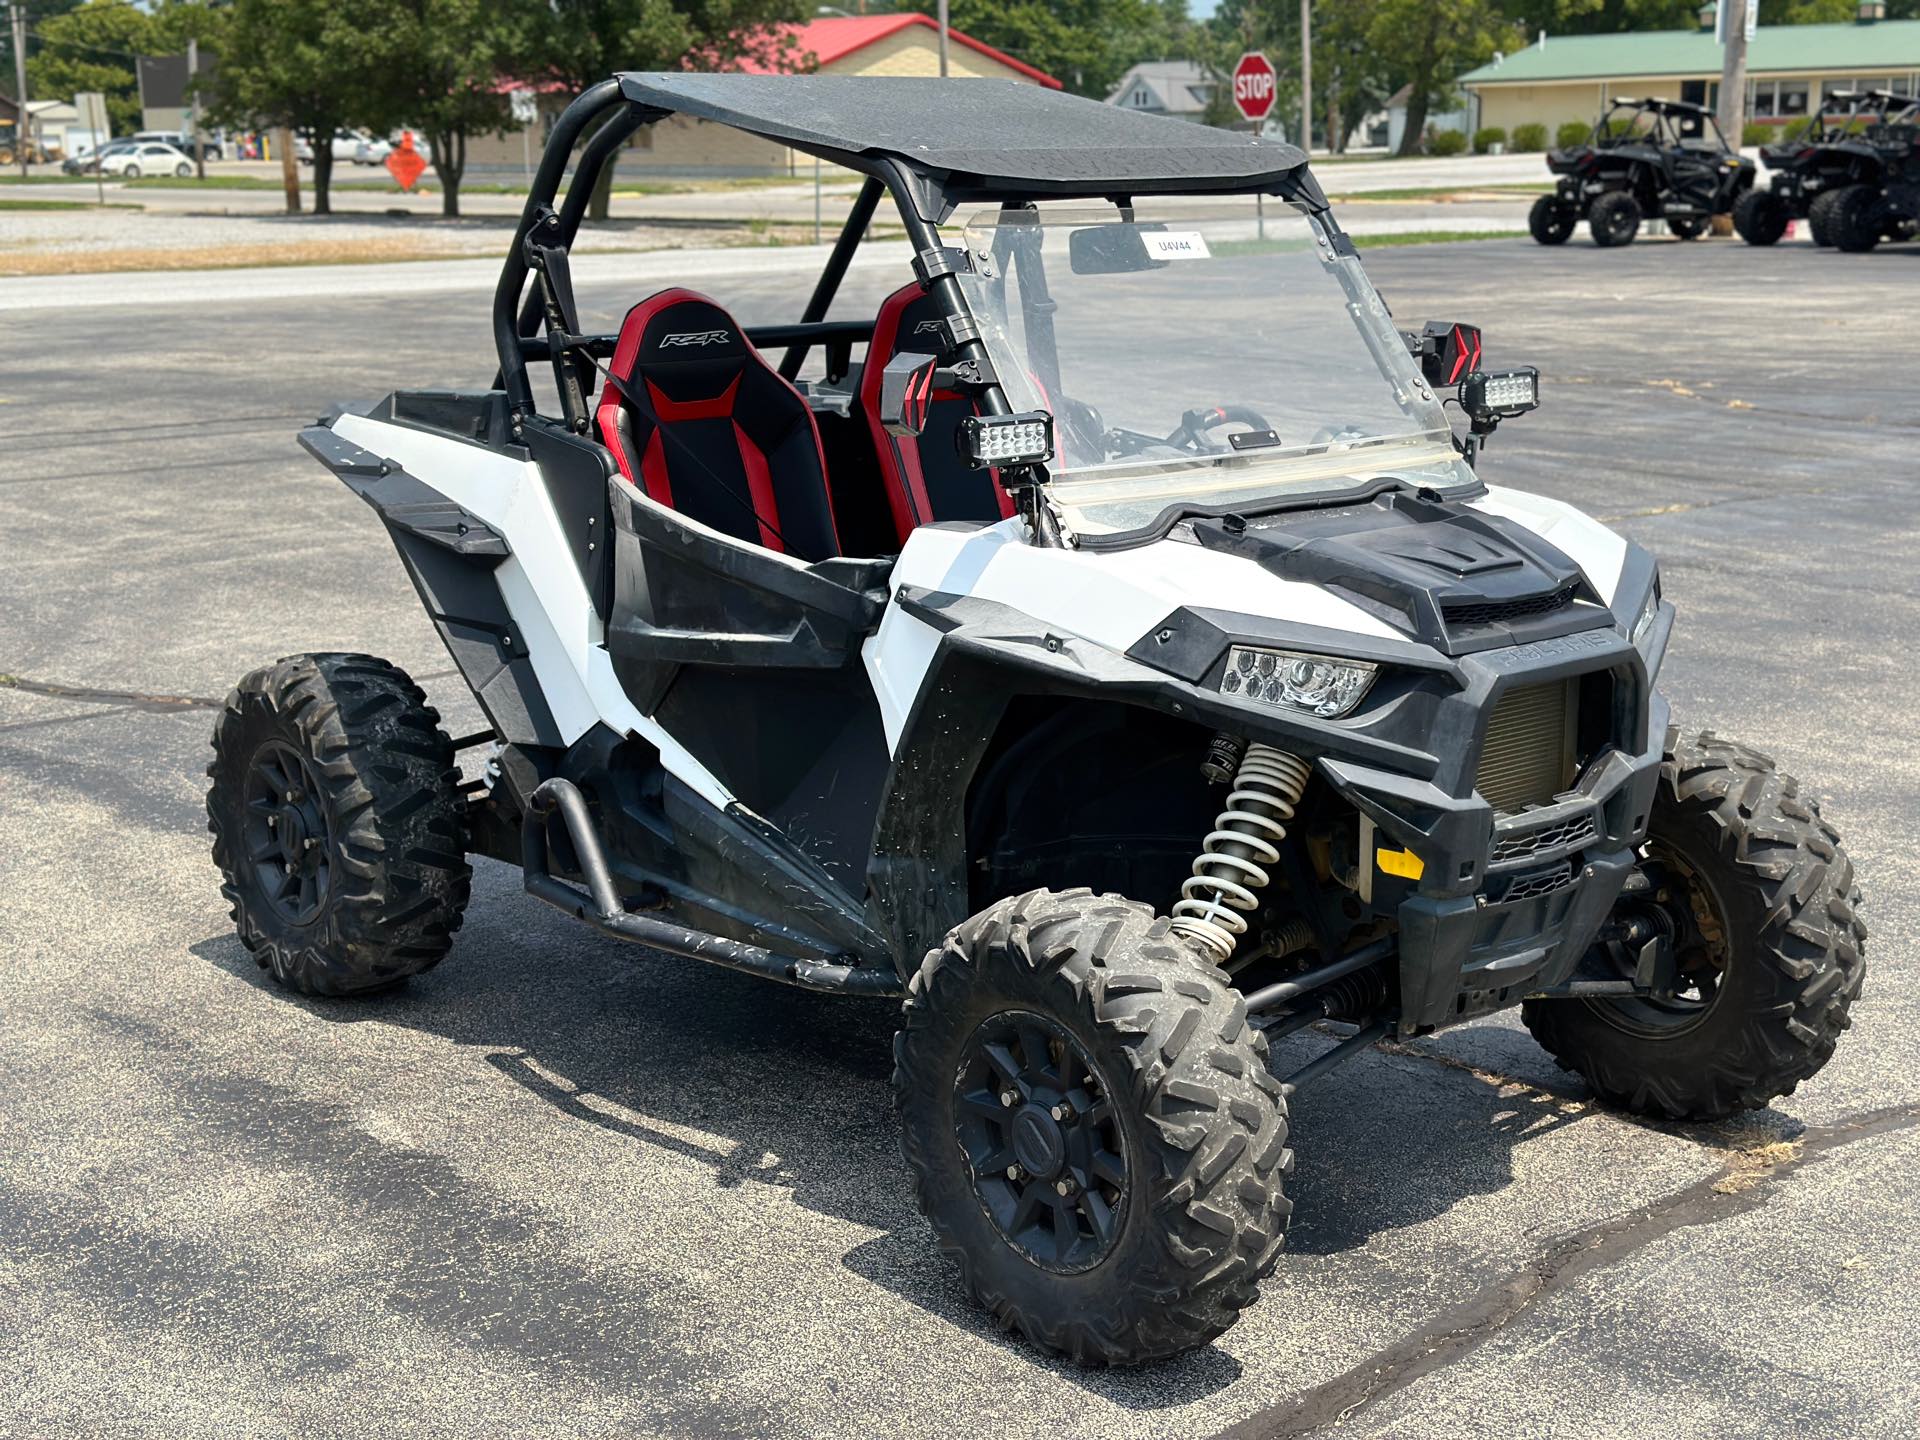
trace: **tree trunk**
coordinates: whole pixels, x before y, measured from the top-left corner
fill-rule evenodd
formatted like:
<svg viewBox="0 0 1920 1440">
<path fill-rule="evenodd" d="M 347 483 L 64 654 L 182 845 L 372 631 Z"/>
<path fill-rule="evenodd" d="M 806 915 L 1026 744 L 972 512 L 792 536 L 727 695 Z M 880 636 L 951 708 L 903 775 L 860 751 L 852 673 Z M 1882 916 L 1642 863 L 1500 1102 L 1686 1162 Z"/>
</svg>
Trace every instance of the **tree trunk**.
<svg viewBox="0 0 1920 1440">
<path fill-rule="evenodd" d="M 310 144 L 313 156 L 314 178 L 314 196 L 313 213 L 317 216 L 331 215 L 329 189 L 333 164 L 332 139 L 335 127 L 329 126 L 324 129 L 310 132 Z"/>
<path fill-rule="evenodd" d="M 1427 121 L 1429 105 L 1429 95 L 1423 82 L 1416 82 L 1408 97 L 1405 126 L 1396 155 L 1403 157 L 1418 156 L 1422 151 L 1423 134 Z"/>
<path fill-rule="evenodd" d="M 459 218 L 459 189 L 463 179 L 466 151 L 466 137 L 464 131 L 458 129 L 449 132 L 427 131 L 431 164 L 441 185 L 443 218 Z"/>
<path fill-rule="evenodd" d="M 1342 123 L 1342 108 L 1340 104 L 1340 70 L 1335 66 L 1328 74 L 1325 117 L 1325 135 L 1327 150 L 1334 155 L 1345 153 L 1345 129 Z"/>
<path fill-rule="evenodd" d="M 619 156 L 617 149 L 608 159 L 597 179 L 590 203 L 589 217 L 592 221 L 603 222 L 609 218 L 610 202 L 613 178 Z"/>
</svg>

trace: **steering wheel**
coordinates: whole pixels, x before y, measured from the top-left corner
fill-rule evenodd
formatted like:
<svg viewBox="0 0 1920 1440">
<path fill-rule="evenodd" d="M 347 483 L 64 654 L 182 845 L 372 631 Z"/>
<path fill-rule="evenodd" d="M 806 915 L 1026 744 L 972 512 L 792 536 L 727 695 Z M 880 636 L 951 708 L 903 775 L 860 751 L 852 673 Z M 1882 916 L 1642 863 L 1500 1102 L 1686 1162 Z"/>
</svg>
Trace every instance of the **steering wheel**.
<svg viewBox="0 0 1920 1440">
<path fill-rule="evenodd" d="M 1271 431 L 1276 428 L 1259 412 L 1247 406 L 1229 404 L 1190 410 L 1183 415 L 1180 424 L 1161 442 L 1170 446 L 1203 452 L 1219 448 L 1208 443 L 1205 438 L 1206 432 L 1226 424 L 1240 424 L 1256 431 Z"/>
</svg>

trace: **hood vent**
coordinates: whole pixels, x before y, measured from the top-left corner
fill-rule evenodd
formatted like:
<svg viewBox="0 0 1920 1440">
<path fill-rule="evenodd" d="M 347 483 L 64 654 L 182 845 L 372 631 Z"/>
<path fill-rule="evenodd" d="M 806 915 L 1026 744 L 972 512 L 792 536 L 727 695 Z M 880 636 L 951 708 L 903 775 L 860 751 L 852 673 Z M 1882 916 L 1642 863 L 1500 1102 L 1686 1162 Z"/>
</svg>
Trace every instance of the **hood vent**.
<svg viewBox="0 0 1920 1440">
<path fill-rule="evenodd" d="M 1579 588 L 1576 584 L 1566 584 L 1554 590 L 1533 596 L 1492 601 L 1472 600 L 1443 602 L 1442 613 L 1449 628 L 1467 628 L 1506 624 L 1553 615 L 1573 605 Z"/>
</svg>

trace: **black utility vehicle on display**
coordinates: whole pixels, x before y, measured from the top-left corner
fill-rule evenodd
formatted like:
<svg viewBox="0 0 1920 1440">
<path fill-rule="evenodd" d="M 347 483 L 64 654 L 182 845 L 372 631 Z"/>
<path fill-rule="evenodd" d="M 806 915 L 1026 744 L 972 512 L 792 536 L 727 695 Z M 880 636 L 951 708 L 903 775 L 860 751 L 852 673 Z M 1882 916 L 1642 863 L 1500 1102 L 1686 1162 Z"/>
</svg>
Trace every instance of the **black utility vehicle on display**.
<svg viewBox="0 0 1920 1440">
<path fill-rule="evenodd" d="M 1770 188 L 1752 187 L 1737 200 L 1731 215 L 1736 232 L 1751 245 L 1773 245 L 1783 236 L 1790 221 L 1806 219 L 1814 245 L 1832 246 L 1830 196 L 1848 185 L 1877 180 L 1885 170 L 1884 158 L 1868 139 L 1868 130 L 1912 109 L 1915 100 L 1881 90 L 1830 92 L 1806 136 L 1762 145 L 1760 154 L 1770 173 Z"/>
<path fill-rule="evenodd" d="M 1812 225 L 1837 249 L 1858 253 L 1872 250 L 1883 240 L 1907 240 L 1920 233 L 1920 103 L 1908 97 L 1888 96 L 1883 109 L 1862 132 L 1832 146 L 1823 146 L 1816 163 L 1830 164 L 1834 174 L 1812 206 Z"/>
<path fill-rule="evenodd" d="M 1587 221 L 1594 244 L 1606 247 L 1630 244 L 1645 218 L 1662 218 L 1676 238 L 1691 240 L 1707 232 L 1714 215 L 1728 213 L 1754 182 L 1757 169 L 1727 144 L 1710 110 L 1673 99 L 1615 99 L 1596 125 L 1588 144 L 1548 152 L 1548 167 L 1559 178 L 1554 193 L 1540 197 L 1530 210 L 1529 229 L 1539 244 L 1564 244 L 1580 220 Z"/>
<path fill-rule="evenodd" d="M 476 853 L 520 868 L 527 893 L 620 940 L 800 988 L 899 1006 L 893 1073 L 907 1170 L 939 1243 L 996 1321 L 1082 1361 L 1167 1358 L 1222 1333 L 1276 1263 L 1290 1210 L 1289 1096 L 1368 1048 L 1509 1008 L 1604 1100 L 1657 1117 L 1719 1117 L 1787 1093 L 1830 1059 L 1865 972 L 1852 871 L 1834 833 L 1791 779 L 1744 745 L 1675 730 L 1655 682 L 1675 619 L 1650 554 L 1562 502 L 1486 485 L 1475 468 L 1487 434 L 1538 403 L 1534 370 L 1487 371 L 1475 328 L 1443 321 L 1400 332 L 1298 149 L 1009 82 L 645 73 L 596 84 L 556 119 L 493 300 L 497 374 L 463 393 L 403 391 L 331 413 L 300 442 L 377 513 L 488 724 L 456 740 L 403 672 L 367 654 L 296 654 L 244 676 L 216 722 L 207 813 L 241 941 L 279 982 L 308 995 L 374 993 L 438 964 L 462 921 Z M 679 287 L 632 299 L 614 331 L 583 323 L 569 256 L 598 178 L 639 129 L 675 115 L 736 128 L 864 176 L 841 235 L 791 321 L 743 326 L 720 300 Z M 1275 1074 L 1269 1045 L 1318 1027 L 1316 1042 Z M 884 201 L 904 238 L 860 250 Z"/>
</svg>

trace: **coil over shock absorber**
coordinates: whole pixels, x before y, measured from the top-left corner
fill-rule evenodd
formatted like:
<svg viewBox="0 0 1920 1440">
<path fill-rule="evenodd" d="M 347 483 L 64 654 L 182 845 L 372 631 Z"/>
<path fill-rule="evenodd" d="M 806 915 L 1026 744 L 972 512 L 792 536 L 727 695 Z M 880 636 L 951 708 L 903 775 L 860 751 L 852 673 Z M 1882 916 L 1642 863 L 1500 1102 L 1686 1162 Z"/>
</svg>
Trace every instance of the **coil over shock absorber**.
<svg viewBox="0 0 1920 1440">
<path fill-rule="evenodd" d="M 1172 909 L 1171 928 L 1207 949 L 1218 964 L 1226 966 L 1260 901 L 1257 892 L 1272 882 L 1268 867 L 1280 862 L 1280 846 L 1312 770 L 1308 762 L 1275 747 L 1245 741 L 1222 732 L 1215 735 L 1201 773 L 1217 783 L 1232 780 L 1225 808 L 1217 817 Z"/>
</svg>

